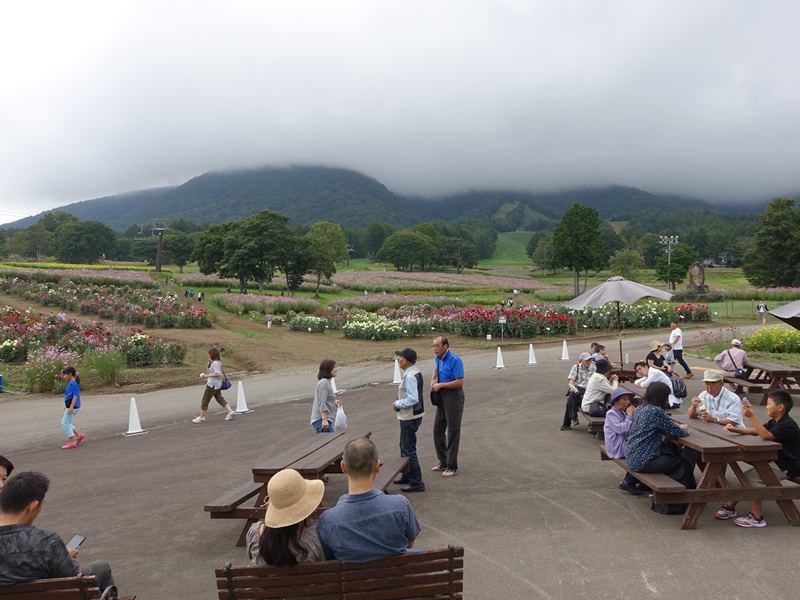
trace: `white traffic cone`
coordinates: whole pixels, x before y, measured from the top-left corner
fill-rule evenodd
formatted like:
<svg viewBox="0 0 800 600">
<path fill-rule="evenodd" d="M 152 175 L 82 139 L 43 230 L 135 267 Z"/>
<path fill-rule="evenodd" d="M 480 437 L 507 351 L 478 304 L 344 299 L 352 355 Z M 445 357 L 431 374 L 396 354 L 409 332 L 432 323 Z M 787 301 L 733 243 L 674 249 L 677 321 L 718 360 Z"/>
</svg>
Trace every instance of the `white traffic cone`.
<svg viewBox="0 0 800 600">
<path fill-rule="evenodd" d="M 248 408 L 244 390 L 243 385 L 239 380 L 237 390 L 237 403 L 235 411 L 238 414 L 250 413 L 254 411 Z"/>
<path fill-rule="evenodd" d="M 500 369 L 505 368 L 505 367 L 500 346 L 498 346 L 497 349 L 496 369 Z"/>
<path fill-rule="evenodd" d="M 529 343 L 529 353 L 527 365 L 529 366 L 533 366 L 538 364 L 536 358 L 533 345 Z"/>
<path fill-rule="evenodd" d="M 334 394 L 340 394 L 344 392 L 344 390 L 338 390 L 335 382 L 335 378 L 332 377 L 330 381 L 331 381 L 332 390 Z"/>
<path fill-rule="evenodd" d="M 561 360 L 570 360 L 569 354 L 568 352 L 567 341 L 565 340 L 564 339 L 563 343 Z"/>
<path fill-rule="evenodd" d="M 148 433 L 147 431 L 142 429 L 139 417 L 135 398 L 133 396 L 130 401 L 129 424 L 128 432 L 123 433 L 124 436 L 131 436 L 140 435 Z"/>
<path fill-rule="evenodd" d="M 394 364 L 394 372 L 392 384 L 400 384 L 402 381 L 401 368 L 400 370 L 399 360 L 395 357 Z"/>
</svg>

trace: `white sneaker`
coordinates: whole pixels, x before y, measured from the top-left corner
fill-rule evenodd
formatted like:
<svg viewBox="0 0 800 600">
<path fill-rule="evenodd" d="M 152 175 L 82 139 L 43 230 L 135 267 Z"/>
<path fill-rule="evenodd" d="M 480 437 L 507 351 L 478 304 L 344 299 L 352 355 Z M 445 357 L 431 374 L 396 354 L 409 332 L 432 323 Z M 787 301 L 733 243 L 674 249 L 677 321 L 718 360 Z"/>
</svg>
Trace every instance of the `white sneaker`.
<svg viewBox="0 0 800 600">
<path fill-rule="evenodd" d="M 226 415 L 225 420 L 225 421 L 229 421 L 232 420 L 235 416 L 235 412 L 230 412 Z"/>
<path fill-rule="evenodd" d="M 198 416 L 192 419 L 192 422 L 197 424 L 202 423 L 206 421 L 206 418 L 202 416 Z"/>
</svg>

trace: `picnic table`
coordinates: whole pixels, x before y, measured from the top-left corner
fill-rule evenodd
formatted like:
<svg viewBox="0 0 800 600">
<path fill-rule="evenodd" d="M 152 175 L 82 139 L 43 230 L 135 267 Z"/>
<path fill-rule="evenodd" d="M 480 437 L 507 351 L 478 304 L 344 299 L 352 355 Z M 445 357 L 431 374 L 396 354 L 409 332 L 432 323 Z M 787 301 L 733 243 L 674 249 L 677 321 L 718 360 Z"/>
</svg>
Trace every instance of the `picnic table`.
<svg viewBox="0 0 800 600">
<path fill-rule="evenodd" d="M 212 519 L 242 519 L 246 521 L 237 544 L 243 546 L 248 528 L 264 515 L 267 498 L 267 484 L 272 477 L 283 469 L 291 468 L 299 472 L 306 479 L 321 479 L 327 474 L 341 474 L 341 462 L 346 444 L 352 439 L 371 436 L 371 432 L 361 433 L 341 431 L 332 433 L 320 433 L 306 439 L 297 445 L 262 461 L 252 467 L 252 480 L 230 490 L 204 507 Z M 395 475 L 407 468 L 408 459 L 400 457 L 383 464 L 374 485 L 385 492 Z M 257 498 L 253 506 L 245 507 L 241 505 L 253 497 Z"/>
<path fill-rule="evenodd" d="M 695 490 L 686 490 L 671 497 L 670 502 L 689 502 L 689 507 L 682 521 L 682 529 L 693 529 L 708 502 L 719 503 L 727 501 L 775 500 L 788 521 L 795 526 L 800 525 L 800 513 L 792 500 L 800 498 L 800 486 L 790 482 L 786 485 L 781 484 L 768 463 L 777 459 L 781 446 L 778 442 L 764 440 L 757 436 L 739 434 L 726 431 L 723 426 L 691 418 L 685 414 L 673 414 L 672 419 L 681 424 L 689 424 L 691 435 L 677 440 L 680 444 L 699 451 L 703 469 Z M 765 485 L 753 487 L 746 481 L 739 462 L 749 463 L 755 468 Z M 735 487 L 729 486 L 723 468 L 727 464 L 738 480 L 739 485 Z"/>
<path fill-rule="evenodd" d="M 744 381 L 734 377 L 726 376 L 725 381 L 734 384 L 736 393 L 742 393 L 746 387 L 760 393 L 763 389 L 762 405 L 766 404 L 768 390 L 781 389 L 793 394 L 800 394 L 800 368 L 791 367 L 787 365 L 778 365 L 770 363 L 752 362 L 744 362 L 743 367 L 746 373 Z"/>
<path fill-rule="evenodd" d="M 632 382 L 628 381 L 623 382 L 621 381 L 618 386 L 634 394 L 634 399 L 638 404 L 638 400 L 644 397 L 646 389 Z"/>
</svg>

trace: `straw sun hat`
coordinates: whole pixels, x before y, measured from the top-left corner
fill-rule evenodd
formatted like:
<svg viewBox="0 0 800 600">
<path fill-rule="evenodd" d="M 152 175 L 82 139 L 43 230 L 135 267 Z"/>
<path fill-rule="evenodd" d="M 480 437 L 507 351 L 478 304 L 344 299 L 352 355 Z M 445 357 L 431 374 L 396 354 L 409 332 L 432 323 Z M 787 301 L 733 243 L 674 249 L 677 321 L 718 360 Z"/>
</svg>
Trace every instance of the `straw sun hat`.
<svg viewBox="0 0 800 600">
<path fill-rule="evenodd" d="M 652 341 L 650 345 L 650 350 L 654 352 L 655 351 L 659 349 L 662 345 L 662 343 L 658 341 Z"/>
<path fill-rule="evenodd" d="M 284 469 L 271 478 L 267 487 L 269 502 L 266 512 L 265 523 L 269 528 L 279 528 L 299 523 L 312 514 L 321 502 L 324 492 L 324 483 L 320 480 L 306 480 L 296 471 L 292 469 Z"/>
</svg>

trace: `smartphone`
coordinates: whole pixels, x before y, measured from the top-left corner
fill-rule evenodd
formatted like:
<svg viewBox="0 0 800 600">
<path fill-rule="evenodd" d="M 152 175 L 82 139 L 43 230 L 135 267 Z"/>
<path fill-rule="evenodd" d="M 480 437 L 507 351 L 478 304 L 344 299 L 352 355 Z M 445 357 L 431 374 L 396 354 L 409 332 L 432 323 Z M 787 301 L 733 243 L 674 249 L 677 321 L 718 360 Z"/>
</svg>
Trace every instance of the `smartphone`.
<svg viewBox="0 0 800 600">
<path fill-rule="evenodd" d="M 84 542 L 86 538 L 80 535 L 74 535 L 72 539 L 67 543 L 67 548 L 72 549 L 76 549 Z"/>
</svg>

